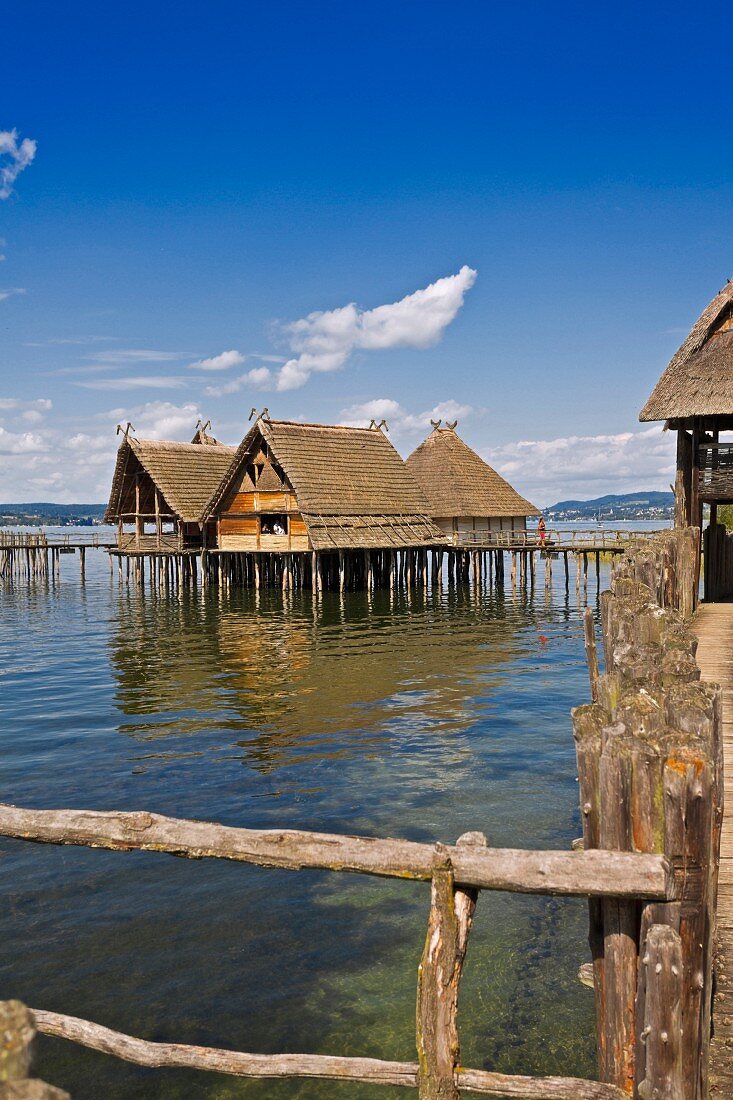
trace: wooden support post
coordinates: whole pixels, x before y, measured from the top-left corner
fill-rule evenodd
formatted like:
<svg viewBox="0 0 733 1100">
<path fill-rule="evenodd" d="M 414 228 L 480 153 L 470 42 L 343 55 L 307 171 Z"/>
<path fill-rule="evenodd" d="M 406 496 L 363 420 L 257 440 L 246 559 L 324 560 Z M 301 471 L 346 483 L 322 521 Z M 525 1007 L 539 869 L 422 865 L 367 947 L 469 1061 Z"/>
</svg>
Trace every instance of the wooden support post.
<svg viewBox="0 0 733 1100">
<path fill-rule="evenodd" d="M 677 434 L 677 466 L 675 482 L 675 505 L 674 522 L 676 528 L 684 528 L 690 525 L 691 519 L 692 461 L 692 440 L 689 433 L 680 427 Z"/>
<path fill-rule="evenodd" d="M 339 591 L 343 594 L 345 587 L 345 556 L 343 550 L 338 550 Z"/>
<path fill-rule="evenodd" d="M 591 698 L 594 703 L 598 703 L 599 691 L 599 670 L 597 650 L 595 636 L 595 626 L 592 608 L 586 606 L 584 613 L 584 637 L 586 656 L 589 671 Z"/>
<path fill-rule="evenodd" d="M 680 936 L 668 925 L 652 925 L 647 934 L 640 967 L 640 980 L 645 986 L 645 1016 L 642 1034 L 645 1050 L 646 1074 L 638 1089 L 639 1100 L 689 1100 L 695 1094 L 686 1090 L 683 1069 L 682 1021 L 682 995 L 684 971 Z"/>
<path fill-rule="evenodd" d="M 460 1054 L 457 1022 L 459 984 L 476 903 L 477 891 L 456 889 L 451 861 L 447 849 L 436 844 L 431 889 L 431 905 L 426 940 L 419 969 L 416 1017 L 419 1067 L 418 1078 L 418 1094 L 421 1100 L 461 1100 L 455 1077 Z M 470 833 L 459 838 L 458 845 L 486 845 L 484 834 Z"/>
</svg>

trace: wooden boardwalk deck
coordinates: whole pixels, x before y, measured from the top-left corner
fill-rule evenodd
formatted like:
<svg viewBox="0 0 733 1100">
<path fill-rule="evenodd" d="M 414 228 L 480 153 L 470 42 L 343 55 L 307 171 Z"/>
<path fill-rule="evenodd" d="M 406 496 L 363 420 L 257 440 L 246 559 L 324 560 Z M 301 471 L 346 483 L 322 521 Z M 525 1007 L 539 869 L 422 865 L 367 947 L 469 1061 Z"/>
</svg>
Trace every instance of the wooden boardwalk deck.
<svg viewBox="0 0 733 1100">
<path fill-rule="evenodd" d="M 718 950 L 716 967 L 717 987 L 714 1004 L 714 1036 L 711 1048 L 710 1089 L 712 1096 L 733 1097 L 733 603 L 713 603 L 700 605 L 692 625 L 699 642 L 697 656 L 703 679 L 719 683 L 723 691 L 723 733 L 724 741 L 725 807 L 722 834 L 717 916 L 717 930 Z"/>
</svg>

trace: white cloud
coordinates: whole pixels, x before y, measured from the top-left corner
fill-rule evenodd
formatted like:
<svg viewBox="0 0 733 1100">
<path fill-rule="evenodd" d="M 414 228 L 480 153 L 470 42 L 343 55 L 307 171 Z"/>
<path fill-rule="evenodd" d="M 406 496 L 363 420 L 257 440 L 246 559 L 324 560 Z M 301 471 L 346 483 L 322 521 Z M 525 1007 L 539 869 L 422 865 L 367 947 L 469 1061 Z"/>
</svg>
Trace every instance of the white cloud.
<svg viewBox="0 0 733 1100">
<path fill-rule="evenodd" d="M 26 293 L 26 288 L 14 287 L 12 288 L 0 289 L 0 302 L 12 296 L 23 295 Z"/>
<path fill-rule="evenodd" d="M 637 490 L 667 490 L 674 478 L 676 434 L 671 432 L 663 432 L 661 426 L 655 425 L 647 429 L 610 435 L 560 437 L 548 440 L 523 440 L 482 451 L 482 456 L 530 500 L 545 506 L 562 499 L 589 499 L 612 492 L 633 492 Z"/>
<path fill-rule="evenodd" d="M 161 438 L 190 440 L 193 436 L 197 419 L 203 414 L 196 403 L 177 405 L 163 401 L 152 401 L 140 405 L 109 410 L 92 418 L 99 428 L 70 435 L 62 424 L 42 427 L 32 432 L 16 432 L 0 428 L 0 481 L 5 499 L 18 501 L 38 499 L 40 493 L 62 502 L 84 501 L 101 502 L 108 497 L 116 453 L 120 440 L 115 431 L 116 423 L 132 421 L 139 438 Z"/>
<path fill-rule="evenodd" d="M 234 366 L 240 365 L 245 362 L 245 357 L 238 351 L 233 349 L 209 358 L 205 358 L 191 364 L 189 369 L 198 369 L 206 371 L 214 371 L 227 370 Z"/>
<path fill-rule="evenodd" d="M 8 199 L 12 193 L 14 183 L 18 176 L 34 159 L 37 149 L 37 142 L 31 139 L 26 138 L 19 142 L 17 129 L 6 131 L 0 131 L 0 199 Z"/>
<path fill-rule="evenodd" d="M 193 436 L 197 420 L 203 415 L 195 402 L 178 405 L 163 401 L 152 401 L 129 411 L 129 416 L 125 415 L 124 420 L 130 419 L 135 426 L 136 434 L 141 438 L 180 440 L 188 443 Z"/>
<path fill-rule="evenodd" d="M 236 393 L 246 387 L 259 390 L 271 388 L 274 376 L 269 368 L 264 366 L 251 369 L 246 373 L 218 386 L 207 386 L 204 391 L 206 396 L 219 397 Z"/>
<path fill-rule="evenodd" d="M 126 377 L 98 379 L 87 381 L 77 381 L 71 384 L 79 387 L 93 390 L 116 391 L 122 391 L 143 388 L 168 389 L 182 388 L 187 384 L 187 380 L 173 376 L 128 376 Z"/>
<path fill-rule="evenodd" d="M 17 455 L 39 453 L 47 449 L 43 437 L 39 434 L 29 432 L 15 433 L 0 426 L 0 455 Z"/>
<path fill-rule="evenodd" d="M 465 418 L 473 412 L 472 407 L 450 400 L 437 404 L 433 408 L 417 413 L 411 413 L 406 410 L 394 399 L 380 398 L 350 407 L 341 411 L 342 423 L 353 426 L 364 426 L 372 419 L 378 421 L 386 419 L 390 436 L 407 440 L 425 437 L 431 429 L 430 421 L 445 420 L 451 421 Z"/>
<path fill-rule="evenodd" d="M 39 399 L 27 401 L 19 398 L 11 397 L 0 397 L 0 412 L 12 410 L 29 410 L 44 413 L 50 411 L 53 406 L 51 399 Z"/>
<path fill-rule="evenodd" d="M 462 306 L 466 293 L 474 284 L 477 272 L 464 265 L 456 275 L 444 277 L 397 302 L 380 306 L 370 310 L 362 310 L 353 303 L 333 310 L 316 312 L 285 326 L 289 347 L 297 354 L 283 365 L 278 373 L 277 390 L 284 391 L 299 388 L 307 382 L 313 372 L 330 372 L 342 368 L 354 350 L 383 350 L 403 347 L 426 348 L 437 343 Z"/>
</svg>

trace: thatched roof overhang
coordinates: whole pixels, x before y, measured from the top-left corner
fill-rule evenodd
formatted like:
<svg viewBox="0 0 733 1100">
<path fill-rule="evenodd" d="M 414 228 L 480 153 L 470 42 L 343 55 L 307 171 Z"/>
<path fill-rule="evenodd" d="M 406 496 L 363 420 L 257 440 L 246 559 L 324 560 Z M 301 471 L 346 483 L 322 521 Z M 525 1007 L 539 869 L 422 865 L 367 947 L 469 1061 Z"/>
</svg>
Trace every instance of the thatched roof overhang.
<svg viewBox="0 0 733 1100">
<path fill-rule="evenodd" d="M 428 499 L 432 516 L 436 518 L 511 517 L 539 516 L 539 510 L 522 496 L 458 436 L 454 429 L 437 427 L 430 435 L 407 459 L 406 464 Z"/>
<path fill-rule="evenodd" d="M 642 422 L 668 420 L 675 427 L 692 418 L 733 416 L 733 281 L 729 281 L 698 318 L 686 339 L 671 360 L 641 412 L 639 418 Z"/>
<path fill-rule="evenodd" d="M 205 510 L 206 517 L 216 513 L 224 501 L 248 455 L 264 440 L 274 460 L 282 469 L 295 494 L 314 549 L 358 549 L 432 545 L 445 539 L 431 520 L 428 502 L 398 453 L 381 430 L 261 419 L 250 430 L 237 451 L 228 471 Z"/>
<path fill-rule="evenodd" d="M 141 469 L 147 473 L 165 501 L 168 510 L 184 522 L 198 522 L 208 501 L 231 464 L 234 448 L 218 444 L 182 443 L 154 440 L 141 440 L 128 435 L 123 441 L 118 451 L 110 498 L 103 522 L 114 522 L 122 515 L 135 513 L 134 475 Z"/>
</svg>

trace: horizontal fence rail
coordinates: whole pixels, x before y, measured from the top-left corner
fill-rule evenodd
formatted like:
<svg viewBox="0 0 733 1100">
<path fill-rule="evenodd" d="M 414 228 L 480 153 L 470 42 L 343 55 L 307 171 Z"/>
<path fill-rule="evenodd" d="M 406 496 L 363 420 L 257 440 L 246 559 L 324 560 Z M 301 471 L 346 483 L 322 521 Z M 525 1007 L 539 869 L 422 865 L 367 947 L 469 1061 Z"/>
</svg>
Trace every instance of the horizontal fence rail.
<svg viewBox="0 0 733 1100">
<path fill-rule="evenodd" d="M 27 809 L 0 803 L 0 835 L 45 843 L 78 845 L 119 850 L 135 849 L 162 852 L 193 859 L 218 858 L 277 868 L 300 870 L 307 868 L 427 881 L 432 880 L 437 846 L 419 842 L 287 830 L 259 830 L 175 818 L 144 812 L 115 812 Z M 533 850 L 439 845 L 438 849 L 450 859 L 457 882 L 474 888 L 539 894 L 594 897 L 609 896 L 672 900 L 676 894 L 672 869 L 662 855 L 630 852 Z"/>
<path fill-rule="evenodd" d="M 274 1078 L 313 1078 L 419 1088 L 419 1066 L 418 1062 L 391 1062 L 378 1059 L 295 1054 L 263 1055 L 241 1053 L 224 1049 L 142 1040 L 85 1020 L 48 1011 L 31 1009 L 38 1033 L 67 1039 L 89 1048 L 147 1067 L 176 1067 L 209 1071 L 243 1077 Z M 505 1097 L 523 1097 L 529 1100 L 623 1100 L 625 1094 L 616 1087 L 576 1078 L 564 1077 L 538 1078 L 459 1068 L 455 1072 L 456 1086 L 463 1091 Z"/>
</svg>

